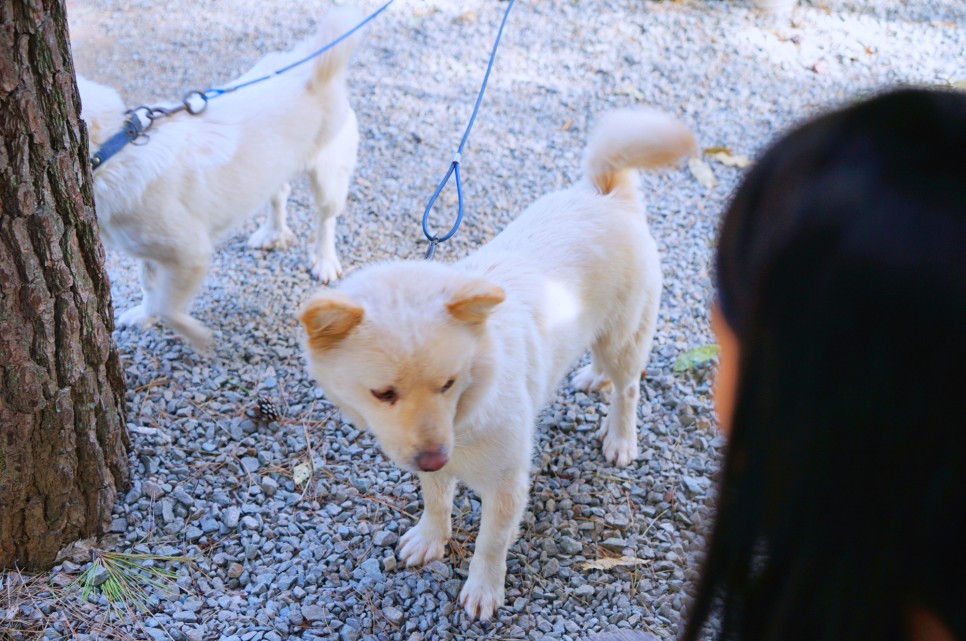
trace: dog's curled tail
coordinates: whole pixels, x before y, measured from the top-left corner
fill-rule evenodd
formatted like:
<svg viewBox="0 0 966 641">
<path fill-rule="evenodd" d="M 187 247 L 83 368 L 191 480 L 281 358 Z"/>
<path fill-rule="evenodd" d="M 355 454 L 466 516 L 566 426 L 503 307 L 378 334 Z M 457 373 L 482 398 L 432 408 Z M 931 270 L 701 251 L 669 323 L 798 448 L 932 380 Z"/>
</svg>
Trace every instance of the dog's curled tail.
<svg viewBox="0 0 966 641">
<path fill-rule="evenodd" d="M 601 194 L 634 195 L 636 186 L 634 170 L 641 168 L 652 168 L 668 164 L 682 156 L 695 153 L 697 145 L 692 133 L 680 122 L 668 114 L 653 109 L 613 110 L 604 114 L 591 132 L 584 158 L 584 174 Z"/>
<path fill-rule="evenodd" d="M 305 43 L 305 51 L 300 53 L 307 55 L 332 42 L 347 33 L 361 22 L 365 16 L 356 8 L 349 6 L 334 8 L 323 16 L 315 35 Z M 319 87 L 325 86 L 334 77 L 345 69 L 352 54 L 366 29 L 364 28 L 341 41 L 320 55 L 315 59 L 312 82 Z"/>
</svg>

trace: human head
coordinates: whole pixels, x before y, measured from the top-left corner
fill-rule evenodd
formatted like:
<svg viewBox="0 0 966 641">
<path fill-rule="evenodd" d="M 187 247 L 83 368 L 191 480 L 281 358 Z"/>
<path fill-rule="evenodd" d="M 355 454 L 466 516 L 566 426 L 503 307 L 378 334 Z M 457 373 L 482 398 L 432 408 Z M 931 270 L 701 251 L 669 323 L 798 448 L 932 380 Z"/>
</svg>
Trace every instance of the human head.
<svg viewBox="0 0 966 641">
<path fill-rule="evenodd" d="M 911 612 L 933 612 L 958 640 L 966 639 L 966 548 L 961 544 L 966 518 L 966 423 L 961 402 L 966 350 L 966 95 L 950 92 L 902 89 L 871 98 L 812 120 L 784 136 L 768 150 L 739 186 L 725 215 L 719 241 L 716 268 L 719 319 L 739 346 L 730 415 L 720 418 L 732 427 L 719 495 L 717 520 L 685 639 L 695 640 L 712 608 L 720 606 L 722 639 L 905 639 Z"/>
</svg>

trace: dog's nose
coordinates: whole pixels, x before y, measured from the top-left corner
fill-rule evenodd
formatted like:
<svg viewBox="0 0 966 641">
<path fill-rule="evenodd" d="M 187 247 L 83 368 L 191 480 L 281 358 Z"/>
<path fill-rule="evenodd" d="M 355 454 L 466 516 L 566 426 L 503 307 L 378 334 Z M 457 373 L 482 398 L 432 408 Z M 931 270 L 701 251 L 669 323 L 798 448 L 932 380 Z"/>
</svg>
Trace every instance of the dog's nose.
<svg viewBox="0 0 966 641">
<path fill-rule="evenodd" d="M 435 450 L 421 452 L 414 458 L 419 469 L 427 472 L 436 471 L 442 468 L 448 461 L 448 457 L 442 447 Z"/>
</svg>

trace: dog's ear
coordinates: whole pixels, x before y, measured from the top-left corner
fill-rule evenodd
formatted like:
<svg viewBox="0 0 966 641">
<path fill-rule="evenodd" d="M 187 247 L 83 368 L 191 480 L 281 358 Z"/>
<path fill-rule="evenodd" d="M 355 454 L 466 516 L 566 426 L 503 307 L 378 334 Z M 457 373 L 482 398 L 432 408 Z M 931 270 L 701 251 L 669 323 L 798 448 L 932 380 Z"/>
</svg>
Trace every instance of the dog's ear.
<svg viewBox="0 0 966 641">
<path fill-rule="evenodd" d="M 309 300 L 300 312 L 298 318 L 307 332 L 309 346 L 316 350 L 325 350 L 343 340 L 363 320 L 364 310 L 356 304 L 347 296 L 339 292 L 330 290 L 318 294 Z"/>
<path fill-rule="evenodd" d="M 505 294 L 503 289 L 483 279 L 473 279 L 460 286 L 446 306 L 451 315 L 457 319 L 472 324 L 479 324 L 485 321 L 495 306 L 504 301 Z"/>
</svg>

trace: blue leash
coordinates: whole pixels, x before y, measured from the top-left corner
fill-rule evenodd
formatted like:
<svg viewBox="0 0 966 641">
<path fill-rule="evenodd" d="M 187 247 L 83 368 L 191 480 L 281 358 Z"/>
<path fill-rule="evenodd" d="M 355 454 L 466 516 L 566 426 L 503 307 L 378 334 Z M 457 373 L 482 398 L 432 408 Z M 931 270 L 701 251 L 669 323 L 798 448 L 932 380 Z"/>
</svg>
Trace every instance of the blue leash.
<svg viewBox="0 0 966 641">
<path fill-rule="evenodd" d="M 92 169 L 96 169 L 127 145 L 141 138 L 149 138 L 147 132 L 157 120 L 185 110 L 192 115 L 198 115 L 205 111 L 209 101 L 220 96 L 267 80 L 284 73 L 317 57 L 352 35 L 371 21 L 388 8 L 396 0 L 388 0 L 385 4 L 364 19 L 350 30 L 304 58 L 266 75 L 246 82 L 224 88 L 209 88 L 204 91 L 194 90 L 185 95 L 180 105 L 172 108 L 140 106 L 126 112 L 129 116 L 122 129 L 106 141 L 91 158 Z"/>
<path fill-rule="evenodd" d="M 96 170 L 104 162 L 120 151 L 127 144 L 132 143 L 144 134 L 144 127 L 137 116 L 132 115 L 124 124 L 122 130 L 111 136 L 90 158 L 92 170 Z"/>
<path fill-rule="evenodd" d="M 459 167 L 463 150 L 475 121 L 483 97 L 506 21 L 515 0 L 509 0 L 507 8 L 504 15 L 495 40 L 481 88 L 467 126 L 449 168 L 430 199 L 425 209 L 422 220 L 423 233 L 430 242 L 425 257 L 428 261 L 434 258 L 439 243 L 447 240 L 455 234 L 463 219 L 464 205 Z M 458 211 L 456 220 L 451 229 L 442 237 L 432 234 L 428 227 L 428 219 L 430 212 L 442 190 L 448 181 L 451 175 L 455 175 L 455 181 L 458 199 Z"/>
</svg>

